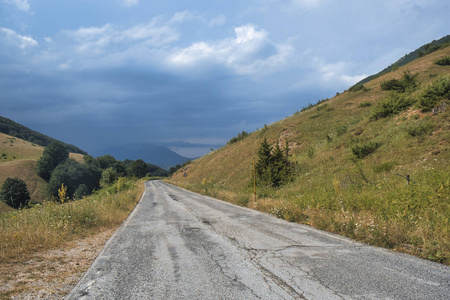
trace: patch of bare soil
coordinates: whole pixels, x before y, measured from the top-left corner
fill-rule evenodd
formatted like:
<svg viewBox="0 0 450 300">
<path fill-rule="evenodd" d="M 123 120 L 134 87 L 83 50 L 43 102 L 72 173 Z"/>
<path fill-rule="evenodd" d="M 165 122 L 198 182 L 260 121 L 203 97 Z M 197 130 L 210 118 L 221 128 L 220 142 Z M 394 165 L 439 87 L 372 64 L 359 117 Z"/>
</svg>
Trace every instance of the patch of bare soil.
<svg viewBox="0 0 450 300">
<path fill-rule="evenodd" d="M 31 259 L 23 261 L 13 261 L 0 264 L 0 299 L 63 299 L 79 281 L 101 250 L 106 242 L 116 229 L 109 229 L 90 237 L 70 242 L 59 249 L 42 251 L 34 254 Z"/>
</svg>

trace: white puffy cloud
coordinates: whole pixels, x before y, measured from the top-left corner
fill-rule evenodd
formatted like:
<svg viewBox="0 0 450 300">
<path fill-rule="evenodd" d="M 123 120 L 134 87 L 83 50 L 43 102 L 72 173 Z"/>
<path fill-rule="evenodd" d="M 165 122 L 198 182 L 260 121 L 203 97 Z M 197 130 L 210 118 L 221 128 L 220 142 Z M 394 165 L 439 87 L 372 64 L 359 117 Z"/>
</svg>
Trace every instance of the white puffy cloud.
<svg viewBox="0 0 450 300">
<path fill-rule="evenodd" d="M 0 32 L 3 38 L 5 38 L 9 43 L 14 45 L 22 49 L 28 48 L 29 47 L 33 47 L 38 45 L 38 42 L 32 38 L 28 36 L 24 36 L 16 33 L 14 30 L 7 28 L 0 27 Z"/>
<path fill-rule="evenodd" d="M 25 11 L 29 11 L 30 7 L 28 0 L 1 0 L 4 2 L 14 5 L 19 9 Z"/>
<path fill-rule="evenodd" d="M 191 68 L 196 66 L 215 65 L 223 65 L 241 74 L 249 74 L 264 71 L 273 71 L 277 70 L 279 66 L 284 65 L 292 49 L 289 45 L 278 45 L 271 42 L 268 38 L 268 33 L 264 30 L 259 30 L 253 25 L 245 25 L 240 27 L 235 27 L 235 37 L 225 39 L 210 43 L 204 42 L 197 42 L 186 48 L 176 50 L 168 59 L 169 63 L 176 67 L 187 68 Z"/>
</svg>

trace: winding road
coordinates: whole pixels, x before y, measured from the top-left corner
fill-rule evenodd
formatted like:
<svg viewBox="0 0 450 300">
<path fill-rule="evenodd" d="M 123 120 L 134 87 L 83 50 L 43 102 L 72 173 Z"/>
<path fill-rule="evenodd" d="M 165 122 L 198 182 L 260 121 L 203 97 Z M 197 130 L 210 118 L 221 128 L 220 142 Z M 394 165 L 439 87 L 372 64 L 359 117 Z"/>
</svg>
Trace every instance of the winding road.
<svg viewBox="0 0 450 300">
<path fill-rule="evenodd" d="M 367 245 L 305 226 L 280 220 L 270 215 L 237 206 L 181 189 L 160 181 L 146 182 L 146 190 L 140 202 L 124 224 L 111 238 L 86 274 L 66 299 L 446 299 L 450 299 L 450 267 Z"/>
</svg>

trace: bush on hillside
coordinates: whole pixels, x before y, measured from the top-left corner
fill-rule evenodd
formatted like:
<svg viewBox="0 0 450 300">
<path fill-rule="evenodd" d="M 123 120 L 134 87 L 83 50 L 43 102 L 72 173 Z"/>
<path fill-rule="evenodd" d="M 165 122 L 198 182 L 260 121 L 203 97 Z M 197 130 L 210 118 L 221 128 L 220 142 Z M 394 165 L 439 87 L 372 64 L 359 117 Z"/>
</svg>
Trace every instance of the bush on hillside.
<svg viewBox="0 0 450 300">
<path fill-rule="evenodd" d="M 30 196 L 25 182 L 17 177 L 13 178 L 8 177 L 3 184 L 0 190 L 0 199 L 8 205 L 16 209 L 21 208 L 27 206 L 30 199 Z"/>
<path fill-rule="evenodd" d="M 369 155 L 373 153 L 379 146 L 380 148 L 380 144 L 375 142 L 368 142 L 364 144 L 358 144 L 351 147 L 352 152 L 356 157 L 356 158 L 360 159 L 364 158 Z"/>
<path fill-rule="evenodd" d="M 249 133 L 245 131 L 243 131 L 240 133 L 235 137 L 234 137 L 227 142 L 227 144 L 233 144 L 239 141 L 244 139 L 245 138 L 249 135 Z"/>
<path fill-rule="evenodd" d="M 417 86 L 416 78 L 418 75 L 418 73 L 412 75 L 409 71 L 405 71 L 401 79 L 395 79 L 385 80 L 381 82 L 380 86 L 382 90 L 391 91 L 395 91 L 403 93 L 405 92 L 414 90 Z"/>
<path fill-rule="evenodd" d="M 113 167 L 109 167 L 102 172 L 102 176 L 100 181 L 100 185 L 101 187 L 105 187 L 110 185 L 114 183 L 118 178 L 118 174 L 117 173 Z"/>
<path fill-rule="evenodd" d="M 405 128 L 406 132 L 412 137 L 416 137 L 425 135 L 431 133 L 434 127 L 434 124 L 426 120 L 419 122 L 406 127 Z"/>
<path fill-rule="evenodd" d="M 371 120 L 375 120 L 388 117 L 399 113 L 405 110 L 413 105 L 416 101 L 411 97 L 404 94 L 397 93 L 393 93 L 388 96 L 388 98 L 378 104 L 374 109 L 371 116 Z"/>
<path fill-rule="evenodd" d="M 424 90 L 421 94 L 419 98 L 418 106 L 423 112 L 427 112 L 432 110 L 439 102 L 446 99 L 450 101 L 450 78 L 442 77 L 434 82 Z"/>
<path fill-rule="evenodd" d="M 446 66 L 450 65 L 450 57 L 443 57 L 445 58 L 437 59 L 435 62 L 435 64 L 442 66 Z"/>
</svg>

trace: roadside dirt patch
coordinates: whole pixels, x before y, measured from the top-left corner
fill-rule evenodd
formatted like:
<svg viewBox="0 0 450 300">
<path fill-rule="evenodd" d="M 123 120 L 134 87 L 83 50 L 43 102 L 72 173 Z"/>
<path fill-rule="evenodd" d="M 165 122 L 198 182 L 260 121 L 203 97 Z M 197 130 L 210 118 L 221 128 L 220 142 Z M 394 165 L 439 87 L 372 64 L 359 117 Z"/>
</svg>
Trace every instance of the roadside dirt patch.
<svg viewBox="0 0 450 300">
<path fill-rule="evenodd" d="M 0 264 L 0 299 L 62 299 L 79 281 L 103 247 L 106 242 L 116 229 L 109 229 L 92 236 L 82 239 L 70 242 L 60 249 L 51 250 L 35 253 L 32 258 L 24 261 L 12 261 Z"/>
</svg>

